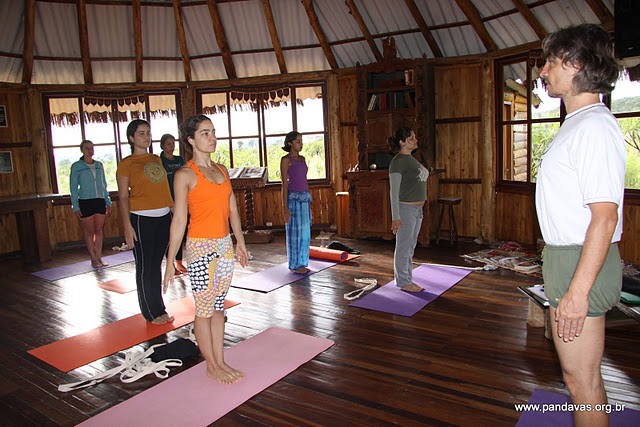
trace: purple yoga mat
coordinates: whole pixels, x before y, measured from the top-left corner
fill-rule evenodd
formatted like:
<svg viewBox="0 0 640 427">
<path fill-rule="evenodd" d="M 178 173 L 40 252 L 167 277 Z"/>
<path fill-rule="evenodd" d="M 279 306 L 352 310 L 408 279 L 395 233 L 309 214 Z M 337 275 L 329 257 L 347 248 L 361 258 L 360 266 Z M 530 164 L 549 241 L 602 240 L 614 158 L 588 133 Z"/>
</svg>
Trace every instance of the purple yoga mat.
<svg viewBox="0 0 640 427">
<path fill-rule="evenodd" d="M 53 281 L 85 273 L 99 269 L 91 266 L 90 260 L 44 270 L 32 273 L 31 274 L 49 281 Z M 133 253 L 131 250 L 103 257 L 103 261 L 107 263 L 107 267 L 100 267 L 104 268 L 134 261 Z"/>
<path fill-rule="evenodd" d="M 381 287 L 358 300 L 351 302 L 351 306 L 410 317 L 420 310 L 469 274 L 471 270 L 437 266 L 423 265 L 413 270 L 413 282 L 425 289 L 421 292 L 413 293 L 400 290 L 395 284 L 395 280 Z"/>
<path fill-rule="evenodd" d="M 568 410 L 567 404 L 571 402 L 569 396 L 542 390 L 534 390 L 528 404 L 533 406 L 529 406 L 527 411 L 523 408 L 519 409 L 522 413 L 516 427 L 536 427 L 540 426 L 551 427 L 567 427 L 574 426 L 572 412 Z M 640 412 L 629 408 L 622 408 L 622 404 L 611 402 L 609 408 L 611 409 L 610 414 L 610 427 L 631 427 L 640 425 Z"/>
<path fill-rule="evenodd" d="M 288 263 L 281 264 L 243 278 L 236 280 L 234 279 L 231 284 L 232 287 L 258 291 L 267 293 L 290 283 L 297 281 L 317 272 L 335 265 L 339 262 L 335 261 L 321 260 L 315 259 L 310 259 L 308 264 L 309 272 L 304 274 L 295 273 L 288 269 Z"/>
</svg>

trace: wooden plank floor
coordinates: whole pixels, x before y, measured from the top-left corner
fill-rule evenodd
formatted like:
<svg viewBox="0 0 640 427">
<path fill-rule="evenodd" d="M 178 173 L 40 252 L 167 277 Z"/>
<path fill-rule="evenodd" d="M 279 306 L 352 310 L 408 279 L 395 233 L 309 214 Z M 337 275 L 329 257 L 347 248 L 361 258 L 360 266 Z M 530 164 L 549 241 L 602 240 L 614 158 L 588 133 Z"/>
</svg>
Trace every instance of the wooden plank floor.
<svg viewBox="0 0 640 427">
<path fill-rule="evenodd" d="M 349 307 L 342 294 L 354 289 L 353 278 L 373 277 L 383 284 L 392 280 L 393 242 L 339 239 L 365 255 L 346 264 L 336 266 L 267 294 L 233 288 L 228 297 L 242 304 L 228 311 L 225 345 L 233 346 L 268 328 L 279 327 L 336 341 L 336 345 L 223 417 L 215 425 L 296 426 L 474 425 L 514 426 L 519 417 L 513 403 L 526 403 L 535 388 L 564 392 L 558 361 L 551 341 L 544 338 L 543 330 L 526 326 L 528 300 L 516 287 L 540 283 L 540 279 L 505 270 L 473 273 L 414 316 L 404 317 Z M 122 384 L 115 378 L 78 392 L 58 393 L 57 386 L 114 367 L 123 360 L 116 354 L 65 374 L 26 353 L 30 349 L 83 332 L 138 312 L 136 292 L 120 295 L 99 289 L 96 282 L 134 271 L 131 263 L 52 282 L 37 278 L 28 272 L 85 260 L 85 251 L 79 248 L 55 253 L 55 259 L 39 267 L 23 267 L 20 260 L 4 261 L 0 281 L 0 426 L 72 426 L 160 382 L 150 376 L 131 384 Z M 640 323 L 613 311 L 608 321 L 603 372 L 609 399 L 640 410 L 640 368 L 638 364 Z M 247 269 L 236 268 L 238 278 L 286 261 L 283 235 L 277 235 L 274 243 L 248 245 L 254 259 Z M 473 265 L 458 256 L 482 249 L 469 241 L 453 247 L 417 248 L 415 261 Z M 143 347 L 186 336 L 186 327 L 143 344 Z M 186 285 L 179 282 L 166 296 L 167 301 L 190 295 Z M 172 376 L 202 361 L 198 359 L 172 371 Z"/>
</svg>

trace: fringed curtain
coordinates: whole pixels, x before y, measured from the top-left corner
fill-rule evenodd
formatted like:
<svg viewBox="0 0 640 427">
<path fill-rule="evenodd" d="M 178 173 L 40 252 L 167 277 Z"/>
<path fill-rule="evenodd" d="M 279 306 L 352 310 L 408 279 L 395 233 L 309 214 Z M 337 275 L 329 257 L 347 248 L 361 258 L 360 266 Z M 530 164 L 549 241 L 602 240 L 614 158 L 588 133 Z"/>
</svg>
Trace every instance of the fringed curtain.
<svg viewBox="0 0 640 427">
<path fill-rule="evenodd" d="M 273 108 L 291 102 L 291 96 L 294 90 L 289 86 L 275 85 L 261 86 L 232 86 L 229 91 L 229 106 L 234 109 L 241 110 L 249 109 L 256 112 L 261 102 L 266 108 Z M 209 115 L 227 113 L 227 92 L 220 92 L 218 93 L 204 94 L 202 98 L 203 102 L 202 112 Z M 297 105 L 303 106 L 306 99 L 314 99 L 320 96 L 320 88 L 316 87 L 295 87 Z"/>
</svg>

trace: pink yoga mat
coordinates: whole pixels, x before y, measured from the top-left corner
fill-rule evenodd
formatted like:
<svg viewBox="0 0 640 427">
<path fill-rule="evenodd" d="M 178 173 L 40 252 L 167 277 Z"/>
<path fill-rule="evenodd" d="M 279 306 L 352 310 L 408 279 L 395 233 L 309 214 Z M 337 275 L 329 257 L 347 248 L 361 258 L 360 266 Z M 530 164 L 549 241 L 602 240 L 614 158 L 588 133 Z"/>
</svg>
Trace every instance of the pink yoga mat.
<svg viewBox="0 0 640 427">
<path fill-rule="evenodd" d="M 413 270 L 413 282 L 422 287 L 423 291 L 415 293 L 400 290 L 395 284 L 395 280 L 383 286 L 350 304 L 351 306 L 400 315 L 410 317 L 434 300 L 447 290 L 471 273 L 471 270 L 437 266 L 423 265 Z"/>
<path fill-rule="evenodd" d="M 334 344 L 332 340 L 314 337 L 278 328 L 271 328 L 225 351 L 225 361 L 231 366 L 244 372 L 246 377 L 234 385 L 223 385 L 207 377 L 205 361 L 199 364 L 83 422 L 79 426 L 174 426 L 207 426 L 301 366 Z"/>
</svg>

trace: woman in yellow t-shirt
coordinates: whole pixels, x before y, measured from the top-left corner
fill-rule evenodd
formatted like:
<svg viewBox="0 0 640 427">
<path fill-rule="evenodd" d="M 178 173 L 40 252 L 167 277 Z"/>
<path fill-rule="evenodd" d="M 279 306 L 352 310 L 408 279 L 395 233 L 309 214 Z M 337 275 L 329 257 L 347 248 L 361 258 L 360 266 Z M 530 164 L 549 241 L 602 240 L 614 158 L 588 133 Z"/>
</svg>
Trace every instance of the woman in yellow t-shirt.
<svg viewBox="0 0 640 427">
<path fill-rule="evenodd" d="M 118 186 L 120 211 L 123 221 L 126 242 L 134 251 L 136 267 L 136 280 L 140 309 L 145 319 L 154 324 L 162 324 L 173 321 L 173 317 L 167 314 L 162 296 L 162 281 L 161 264 L 168 246 L 172 201 L 166 173 L 159 156 L 147 152 L 151 142 L 150 126 L 148 121 L 136 119 L 128 125 L 126 134 L 133 153 L 120 162 L 116 173 Z"/>
</svg>

